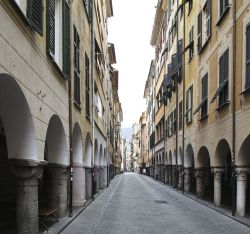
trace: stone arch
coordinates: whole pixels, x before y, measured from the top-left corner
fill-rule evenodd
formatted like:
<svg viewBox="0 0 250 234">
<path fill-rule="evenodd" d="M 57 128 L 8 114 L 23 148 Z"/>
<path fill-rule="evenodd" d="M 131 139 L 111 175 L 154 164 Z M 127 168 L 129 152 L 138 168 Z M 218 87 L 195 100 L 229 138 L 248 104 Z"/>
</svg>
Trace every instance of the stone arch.
<svg viewBox="0 0 250 234">
<path fill-rule="evenodd" d="M 176 167 L 177 156 L 177 152 L 175 148 L 174 151 L 172 158 L 172 165 L 175 165 Z"/>
<path fill-rule="evenodd" d="M 181 147 L 179 147 L 178 154 L 178 156 L 177 161 L 178 165 L 182 165 L 182 156 L 183 152 Z"/>
<path fill-rule="evenodd" d="M 104 158 L 103 147 L 101 143 L 100 147 L 99 156 L 99 165 L 102 166 L 104 165 Z"/>
<path fill-rule="evenodd" d="M 184 167 L 187 168 L 193 168 L 194 166 L 194 153 L 193 148 L 191 144 L 188 144 L 186 149 L 184 160 Z"/>
<path fill-rule="evenodd" d="M 36 144 L 36 137 L 33 119 L 29 106 L 24 94 L 19 85 L 14 78 L 9 75 L 5 74 L 0 74 L 0 117 L 3 124 L 4 130 L 5 135 L 8 148 L 8 159 L 23 159 L 38 160 L 38 154 Z"/>
<path fill-rule="evenodd" d="M 197 157 L 196 164 L 196 168 L 208 168 L 206 169 L 210 168 L 210 156 L 208 150 L 205 146 L 202 146 L 199 151 Z"/>
<path fill-rule="evenodd" d="M 82 135 L 80 127 L 78 123 L 75 123 L 73 130 L 72 142 L 73 156 L 73 162 L 76 163 L 83 163 L 83 152 L 82 139 Z"/>
<path fill-rule="evenodd" d="M 196 191 L 197 197 L 205 199 L 212 200 L 213 198 L 213 193 L 214 189 L 213 182 L 213 176 L 211 172 L 210 163 L 210 155 L 208 149 L 204 146 L 202 146 L 198 152 L 197 159 L 195 163 L 196 173 Z"/>
<path fill-rule="evenodd" d="M 94 148 L 94 162 L 95 166 L 99 166 L 99 154 L 98 143 L 97 139 L 95 139 Z"/>
<path fill-rule="evenodd" d="M 239 152 L 236 163 L 237 163 L 237 166 L 250 166 L 250 159 L 249 155 L 250 149 L 250 133 L 246 138 L 242 144 L 240 149 Z"/>
<path fill-rule="evenodd" d="M 226 167 L 229 161 L 231 165 L 231 150 L 229 145 L 226 139 L 221 139 L 223 140 L 220 140 L 216 148 L 214 160 L 214 167 Z"/>
<path fill-rule="evenodd" d="M 91 160 L 92 154 L 92 146 L 90 133 L 87 133 L 85 143 L 85 153 L 84 158 L 85 166 L 90 167 L 92 166 Z"/>
<path fill-rule="evenodd" d="M 172 152 L 170 151 L 168 155 L 168 165 L 172 165 Z"/>
<path fill-rule="evenodd" d="M 75 123 L 74 125 L 72 139 L 72 150 L 73 156 L 72 154 L 73 160 L 73 206 L 82 206 L 84 205 L 85 197 L 85 170 L 83 167 L 83 148 L 82 135 L 80 127 L 78 123 Z"/>
<path fill-rule="evenodd" d="M 213 168 L 215 187 L 214 202 L 216 206 L 220 206 L 222 204 L 230 207 L 232 203 L 232 177 L 231 156 L 231 150 L 229 145 L 226 139 L 221 139 L 217 145 L 215 152 L 214 163 L 214 170 Z"/>
<path fill-rule="evenodd" d="M 68 202 L 68 181 L 69 177 L 68 168 L 70 161 L 69 152 L 67 148 L 65 131 L 62 123 L 60 119 L 57 115 L 53 115 L 50 119 L 49 124 L 47 129 L 45 145 L 44 154 L 44 159 L 48 162 L 48 166 L 44 170 L 43 176 L 40 181 L 39 186 L 39 203 L 41 207 L 58 207 L 58 210 L 54 213 L 61 218 L 67 216 Z"/>
<path fill-rule="evenodd" d="M 58 164 L 68 166 L 70 161 L 69 157 L 69 153 L 67 147 L 66 141 L 66 137 L 63 125 L 60 119 L 57 115 L 53 115 L 50 120 L 49 123 L 46 136 L 45 151 L 45 160 L 47 160 L 49 164 L 50 163 Z"/>
</svg>

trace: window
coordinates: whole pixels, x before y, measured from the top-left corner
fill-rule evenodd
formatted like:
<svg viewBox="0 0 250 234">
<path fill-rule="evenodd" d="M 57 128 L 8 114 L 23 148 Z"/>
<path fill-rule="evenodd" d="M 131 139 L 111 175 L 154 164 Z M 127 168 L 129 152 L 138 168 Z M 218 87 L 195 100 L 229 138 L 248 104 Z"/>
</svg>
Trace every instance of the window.
<svg viewBox="0 0 250 234">
<path fill-rule="evenodd" d="M 79 35 L 74 25 L 74 99 L 77 104 L 80 105 L 80 40 Z"/>
<path fill-rule="evenodd" d="M 176 132 L 177 128 L 177 115 L 176 108 L 173 112 L 173 132 Z"/>
<path fill-rule="evenodd" d="M 27 20 L 30 26 L 41 35 L 43 35 L 43 1 L 39 0 L 14 0 L 15 3 L 18 7 Z"/>
<path fill-rule="evenodd" d="M 224 14 L 229 6 L 229 0 L 221 0 L 219 1 L 220 7 L 220 17 Z"/>
<path fill-rule="evenodd" d="M 63 73 L 66 78 L 70 78 L 70 20 L 70 10 L 68 0 L 48 0 L 47 3 L 47 41 L 46 45 L 48 54 L 51 58 L 53 62 L 55 62 L 57 66 Z"/>
<path fill-rule="evenodd" d="M 193 86 L 192 86 L 187 90 L 186 95 L 186 123 L 188 123 L 192 121 L 192 116 L 193 100 Z"/>
<path fill-rule="evenodd" d="M 229 67 L 228 69 L 229 63 L 229 50 L 227 50 L 221 57 L 219 63 L 219 79 L 220 87 L 224 82 L 225 84 L 222 89 L 219 95 L 219 106 L 221 106 L 227 102 L 228 100 L 228 81 Z"/>
<path fill-rule="evenodd" d="M 190 41 L 188 48 L 189 46 L 189 61 L 191 61 L 194 55 L 194 27 L 193 25 L 189 33 L 189 43 Z"/>
<path fill-rule="evenodd" d="M 188 13 L 189 15 L 193 7 L 193 0 L 189 0 L 189 4 L 188 9 L 189 10 Z"/>
<path fill-rule="evenodd" d="M 246 29 L 246 69 L 245 74 L 246 72 L 245 79 L 245 90 L 250 89 L 250 24 L 249 24 Z"/>
<path fill-rule="evenodd" d="M 223 106 L 224 104 L 228 103 L 228 85 L 229 63 L 229 50 L 228 50 L 220 57 L 219 62 L 219 87 L 215 93 L 210 103 L 213 103 L 218 96 L 219 96 L 219 107 Z"/>
<path fill-rule="evenodd" d="M 202 48 L 202 10 L 198 15 L 198 22 L 197 33 L 198 31 L 197 36 L 197 44 L 198 42 L 197 46 L 198 52 L 200 52 Z"/>
<path fill-rule="evenodd" d="M 204 10 L 205 14 L 206 30 L 205 32 L 206 38 L 204 39 L 208 40 L 210 38 L 211 34 L 211 7 L 212 5 L 211 0 L 207 0 L 206 3 Z"/>
<path fill-rule="evenodd" d="M 203 117 L 207 116 L 208 103 L 207 99 L 208 101 L 208 74 L 206 74 L 202 79 L 201 83 L 202 89 L 201 96 L 202 100 L 201 113 L 201 118 L 205 118 Z"/>
<path fill-rule="evenodd" d="M 92 0 L 84 0 L 84 2 L 87 12 L 89 20 L 90 22 L 92 19 Z"/>
<path fill-rule="evenodd" d="M 90 85 L 89 68 L 89 59 L 86 53 L 85 54 L 85 85 L 86 97 L 86 101 L 85 105 L 86 109 L 85 108 L 86 114 L 89 118 L 90 116 Z"/>
<path fill-rule="evenodd" d="M 179 104 L 179 130 L 183 129 L 182 128 L 183 122 L 183 103 L 182 100 Z"/>
</svg>

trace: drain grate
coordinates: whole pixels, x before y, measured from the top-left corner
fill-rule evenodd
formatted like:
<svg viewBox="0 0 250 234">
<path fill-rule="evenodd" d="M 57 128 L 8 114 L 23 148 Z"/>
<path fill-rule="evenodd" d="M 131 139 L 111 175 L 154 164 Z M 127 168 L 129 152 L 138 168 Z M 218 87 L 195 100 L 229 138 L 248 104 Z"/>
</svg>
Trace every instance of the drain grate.
<svg viewBox="0 0 250 234">
<path fill-rule="evenodd" d="M 168 204 L 168 202 L 164 200 L 155 200 L 155 203 L 158 204 Z"/>
</svg>

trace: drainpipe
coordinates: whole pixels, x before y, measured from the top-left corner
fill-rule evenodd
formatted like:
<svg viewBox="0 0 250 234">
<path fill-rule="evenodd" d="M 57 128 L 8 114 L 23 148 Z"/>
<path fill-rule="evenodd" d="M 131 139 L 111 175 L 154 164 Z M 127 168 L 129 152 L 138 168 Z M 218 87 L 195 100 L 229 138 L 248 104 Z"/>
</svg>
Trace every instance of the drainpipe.
<svg viewBox="0 0 250 234">
<path fill-rule="evenodd" d="M 91 109 L 92 115 L 91 121 L 92 133 L 92 147 L 91 162 L 92 180 L 92 198 L 94 201 L 94 190 L 95 192 L 94 183 L 94 147 L 95 149 L 94 142 L 94 130 L 95 122 L 94 118 L 95 112 L 94 93 L 94 86 L 95 82 L 94 77 L 94 69 L 95 63 L 94 65 L 95 60 L 94 55 L 95 57 L 95 50 L 94 31 L 94 22 L 93 24 L 94 18 L 94 0 L 90 0 L 91 4 L 91 22 L 90 26 L 91 34 L 91 80 L 92 85 L 91 89 L 92 103 L 92 111 Z"/>
<path fill-rule="evenodd" d="M 71 217 L 73 216 L 73 200 L 72 202 L 73 198 L 73 155 L 72 138 L 72 84 L 71 86 L 72 79 L 69 79 L 68 82 L 68 96 L 69 114 L 69 145 L 70 153 L 69 151 L 70 161 L 70 167 L 69 165 L 70 173 L 70 179 L 69 204 L 69 212 L 68 216 Z"/>
<path fill-rule="evenodd" d="M 232 168 L 232 216 L 235 216 L 236 208 L 236 179 L 235 162 L 236 134 L 236 96 L 235 98 L 236 93 L 236 89 L 235 84 L 236 86 L 236 0 L 233 0 L 232 6 L 233 14 L 233 46 L 232 65 L 233 70 L 232 93 L 232 117 L 233 115 L 232 122 L 232 160 L 231 164 Z"/>
<path fill-rule="evenodd" d="M 178 188 L 179 175 L 178 174 L 178 133 L 179 129 L 178 122 L 179 117 L 178 116 L 178 104 L 179 100 L 178 95 L 179 91 L 178 88 L 178 84 L 177 80 L 175 81 L 176 85 L 176 184 L 177 182 L 176 187 Z M 178 53 L 178 45 L 179 35 L 178 28 L 179 30 L 178 21 L 179 23 L 178 19 L 179 3 L 179 1 L 177 1 L 177 13 L 175 17 L 176 17 L 176 32 L 177 30 L 176 37 L 176 47 Z M 177 55 L 178 57 L 178 54 Z"/>
<path fill-rule="evenodd" d="M 185 53 L 183 53 L 182 58 L 183 62 L 182 67 L 182 78 L 183 86 L 182 111 L 182 151 L 183 149 L 182 156 L 182 169 L 183 167 L 182 176 L 182 191 L 184 194 L 184 156 L 185 148 L 184 150 L 185 144 L 185 116 L 184 112 L 185 108 Z M 185 33 L 185 16 L 186 18 L 185 11 L 185 5 L 183 5 L 183 48 L 185 48 L 185 41 L 186 37 Z"/>
</svg>

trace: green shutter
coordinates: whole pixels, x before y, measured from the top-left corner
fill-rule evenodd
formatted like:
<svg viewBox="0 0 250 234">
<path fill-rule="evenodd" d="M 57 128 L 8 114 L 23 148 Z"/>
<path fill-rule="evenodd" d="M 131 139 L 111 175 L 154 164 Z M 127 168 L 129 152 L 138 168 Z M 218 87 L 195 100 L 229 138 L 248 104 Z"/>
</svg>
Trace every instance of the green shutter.
<svg viewBox="0 0 250 234">
<path fill-rule="evenodd" d="M 70 79 L 70 69 L 71 65 L 70 54 L 70 8 L 66 0 L 63 0 L 63 72 L 66 78 Z"/>
<path fill-rule="evenodd" d="M 197 46 L 198 48 L 198 52 L 201 50 L 202 46 L 202 10 L 198 15 L 198 26 L 197 30 L 198 28 L 198 33 L 197 33 L 198 35 L 198 39 L 197 37 L 198 42 Z"/>
<path fill-rule="evenodd" d="M 89 20 L 92 21 L 92 11 L 93 13 L 92 8 L 93 8 L 92 5 L 93 7 L 93 2 L 92 1 L 94 0 L 89 0 L 88 8 Z"/>
<path fill-rule="evenodd" d="M 55 0 L 47 0 L 46 5 L 47 3 L 47 7 L 46 32 L 46 46 L 47 52 L 54 60 L 55 52 Z"/>
<path fill-rule="evenodd" d="M 30 0 L 28 1 L 27 14 L 27 18 L 32 28 L 36 31 L 41 35 L 43 35 L 43 0 Z"/>
</svg>

